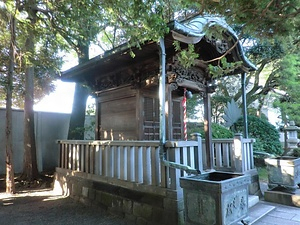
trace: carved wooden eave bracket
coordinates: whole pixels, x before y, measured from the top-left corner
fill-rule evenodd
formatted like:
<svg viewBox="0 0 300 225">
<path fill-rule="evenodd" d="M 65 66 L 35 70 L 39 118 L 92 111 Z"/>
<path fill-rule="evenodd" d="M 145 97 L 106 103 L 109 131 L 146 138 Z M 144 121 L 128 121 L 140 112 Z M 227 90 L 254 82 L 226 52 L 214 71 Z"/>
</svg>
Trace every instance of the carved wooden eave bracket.
<svg viewBox="0 0 300 225">
<path fill-rule="evenodd" d="M 205 92 L 206 90 L 206 82 L 207 78 L 206 73 L 203 69 L 197 66 L 193 66 L 189 68 L 185 68 L 177 63 L 170 65 L 169 66 L 169 71 L 167 71 L 167 82 L 175 87 L 181 87 L 186 88 L 194 92 Z"/>
</svg>

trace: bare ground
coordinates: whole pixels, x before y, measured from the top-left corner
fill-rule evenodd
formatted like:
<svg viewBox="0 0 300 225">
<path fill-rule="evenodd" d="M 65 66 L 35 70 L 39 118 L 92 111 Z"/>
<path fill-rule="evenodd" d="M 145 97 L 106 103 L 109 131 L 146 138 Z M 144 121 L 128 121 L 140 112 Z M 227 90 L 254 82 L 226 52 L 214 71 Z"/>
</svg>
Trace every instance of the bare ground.
<svg viewBox="0 0 300 225">
<path fill-rule="evenodd" d="M 56 194 L 50 187 L 54 178 L 49 175 L 46 175 L 37 181 L 30 183 L 22 182 L 16 178 L 16 187 L 17 193 L 13 195 L 9 195 L 5 193 L 5 189 L 4 177 L 0 177 L 0 224 L 7 225 L 36 225 L 53 224 L 57 225 L 80 224 L 94 224 L 117 225 L 128 225 L 133 224 L 120 217 L 111 214 L 101 208 L 94 206 L 87 206 L 77 202 L 70 198 Z"/>
</svg>

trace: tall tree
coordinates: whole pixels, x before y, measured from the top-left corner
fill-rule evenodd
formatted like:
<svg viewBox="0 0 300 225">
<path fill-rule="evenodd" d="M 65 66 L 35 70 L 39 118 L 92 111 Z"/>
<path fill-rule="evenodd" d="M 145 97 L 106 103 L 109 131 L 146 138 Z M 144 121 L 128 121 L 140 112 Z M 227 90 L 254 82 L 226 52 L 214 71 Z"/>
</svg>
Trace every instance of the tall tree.
<svg viewBox="0 0 300 225">
<path fill-rule="evenodd" d="M 102 10 L 99 4 L 95 1 L 90 0 L 80 1 L 49 1 L 47 5 L 47 10 L 41 10 L 47 18 L 46 24 L 53 29 L 53 31 L 61 36 L 67 44 L 67 48 L 71 49 L 76 52 L 79 64 L 81 64 L 89 60 L 89 51 L 90 43 L 95 40 L 98 33 L 100 33 L 103 28 L 101 19 L 103 18 L 102 14 Z M 76 83 L 73 101 L 72 111 L 69 128 L 68 139 L 83 139 L 84 135 L 84 130 L 83 130 L 85 118 L 86 102 L 88 97 L 91 93 L 87 86 L 82 83 Z"/>
<path fill-rule="evenodd" d="M 300 125 L 300 117 L 299 113 L 300 107 L 300 92 L 299 94 L 300 84 L 299 72 L 300 70 L 300 55 L 297 51 L 297 53 L 287 55 L 278 63 L 279 69 L 277 77 L 281 77 L 277 87 L 278 93 L 275 99 L 274 106 L 280 108 L 282 119 L 284 122 L 286 119 L 295 121 L 297 125 Z"/>
<path fill-rule="evenodd" d="M 6 89 L 6 193 L 15 193 L 14 170 L 14 163 L 12 139 L 12 84 L 14 71 L 15 61 L 15 35 L 16 31 L 15 26 L 15 20 L 14 15 L 10 15 L 9 26 L 11 39 L 10 37 L 9 59 L 9 64 L 7 80 Z"/>
<path fill-rule="evenodd" d="M 29 24 L 25 44 L 25 51 L 27 55 L 27 58 L 25 66 L 25 91 L 24 114 L 24 142 L 23 175 L 22 173 L 23 179 L 29 180 L 33 180 L 38 178 L 38 170 L 37 163 L 35 135 L 34 126 L 34 112 L 33 108 L 34 104 L 34 66 L 35 44 L 35 29 L 37 21 L 36 10 L 36 0 L 28 0 L 24 6 L 26 11 L 28 15 Z"/>
</svg>

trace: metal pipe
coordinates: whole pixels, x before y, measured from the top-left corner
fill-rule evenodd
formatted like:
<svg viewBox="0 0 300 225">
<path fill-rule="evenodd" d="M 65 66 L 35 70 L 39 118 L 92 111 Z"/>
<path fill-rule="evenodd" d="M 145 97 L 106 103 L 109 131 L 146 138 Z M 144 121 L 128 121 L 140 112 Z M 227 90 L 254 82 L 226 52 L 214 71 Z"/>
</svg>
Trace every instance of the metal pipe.
<svg viewBox="0 0 300 225">
<path fill-rule="evenodd" d="M 161 163 L 166 166 L 169 167 L 186 171 L 189 174 L 199 174 L 202 173 L 198 170 L 190 167 L 186 165 L 184 165 L 166 160 L 165 155 L 165 151 L 166 133 L 165 126 L 166 128 L 165 109 L 165 96 L 166 92 L 165 88 L 166 82 L 166 57 L 164 39 L 160 38 L 159 42 L 160 52 L 160 67 L 159 88 L 159 94 L 160 116 L 160 137 L 159 135 L 160 143 L 160 155 Z"/>
<path fill-rule="evenodd" d="M 160 137 L 159 135 L 160 141 L 161 151 L 163 151 L 163 149 L 166 139 L 166 133 L 165 128 L 166 124 L 165 117 L 165 94 L 166 74 L 166 57 L 164 39 L 162 38 L 161 37 L 159 41 L 160 51 L 160 68 L 159 87 L 159 96 L 160 116 Z"/>
<path fill-rule="evenodd" d="M 242 93 L 242 97 L 243 113 L 243 117 L 244 121 L 243 119 L 244 127 L 244 138 L 248 138 L 248 127 L 247 112 L 246 93 L 245 84 L 246 78 L 246 74 L 247 73 L 243 72 L 241 77 Z"/>
</svg>

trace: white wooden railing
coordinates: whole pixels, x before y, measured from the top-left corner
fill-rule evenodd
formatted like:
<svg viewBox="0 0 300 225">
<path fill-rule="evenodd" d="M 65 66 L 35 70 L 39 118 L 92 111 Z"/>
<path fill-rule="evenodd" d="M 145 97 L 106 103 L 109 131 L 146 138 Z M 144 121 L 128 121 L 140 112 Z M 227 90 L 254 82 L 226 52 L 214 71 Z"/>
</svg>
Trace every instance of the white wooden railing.
<svg viewBox="0 0 300 225">
<path fill-rule="evenodd" d="M 160 154 L 160 146 L 158 141 L 90 141 L 62 140 L 58 141 L 60 153 L 60 163 L 59 167 L 76 171 L 84 172 L 131 182 L 177 190 L 179 186 L 179 177 L 187 175 L 186 172 L 176 169 L 167 167 L 162 163 L 161 159 L 192 167 L 202 171 L 207 169 L 206 161 L 205 148 L 205 143 L 199 137 L 194 141 L 169 141 L 165 143 L 164 155 Z M 213 140 L 213 149 L 212 153 L 213 161 L 213 168 L 220 171 L 243 172 L 254 168 L 252 143 L 254 139 L 243 139 L 240 135 L 236 135 L 233 139 L 219 139 Z"/>
</svg>

